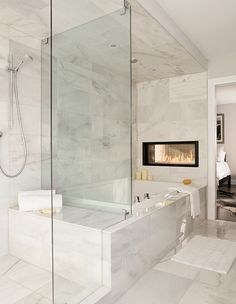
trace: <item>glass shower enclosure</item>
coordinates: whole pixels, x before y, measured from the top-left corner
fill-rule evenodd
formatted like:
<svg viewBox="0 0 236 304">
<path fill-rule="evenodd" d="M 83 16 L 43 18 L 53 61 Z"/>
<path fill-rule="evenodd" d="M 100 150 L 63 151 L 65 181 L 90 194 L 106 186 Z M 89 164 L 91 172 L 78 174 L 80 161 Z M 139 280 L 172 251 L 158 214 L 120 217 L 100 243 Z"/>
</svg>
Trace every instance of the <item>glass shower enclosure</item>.
<svg viewBox="0 0 236 304">
<path fill-rule="evenodd" d="M 131 213 L 131 182 L 132 178 L 131 149 L 131 45 L 131 10 L 128 5 L 116 11 L 66 30 L 62 32 L 57 32 L 52 29 L 52 37 L 42 41 L 42 188 L 52 190 L 52 248 L 53 270 L 54 274 L 52 294 L 54 303 L 79 303 L 86 297 L 102 286 L 106 284 L 102 270 L 103 256 L 103 230 L 123 220 Z M 54 192 L 63 195 L 63 209 L 58 213 Z"/>
</svg>

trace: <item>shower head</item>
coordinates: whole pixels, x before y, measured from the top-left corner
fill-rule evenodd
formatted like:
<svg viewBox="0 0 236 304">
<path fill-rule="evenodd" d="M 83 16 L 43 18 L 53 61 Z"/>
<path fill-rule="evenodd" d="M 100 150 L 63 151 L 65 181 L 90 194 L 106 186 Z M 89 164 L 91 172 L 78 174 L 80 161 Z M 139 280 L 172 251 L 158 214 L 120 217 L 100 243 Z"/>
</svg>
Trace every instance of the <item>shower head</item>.
<svg viewBox="0 0 236 304">
<path fill-rule="evenodd" d="M 29 61 L 33 61 L 33 57 L 27 54 L 26 53 L 23 57 L 22 61 L 24 62 Z"/>
<path fill-rule="evenodd" d="M 33 61 L 33 57 L 27 54 L 25 54 L 21 59 L 19 64 L 15 67 L 16 68 L 11 69 L 17 72 L 21 66 L 23 64 L 29 61 Z"/>
</svg>

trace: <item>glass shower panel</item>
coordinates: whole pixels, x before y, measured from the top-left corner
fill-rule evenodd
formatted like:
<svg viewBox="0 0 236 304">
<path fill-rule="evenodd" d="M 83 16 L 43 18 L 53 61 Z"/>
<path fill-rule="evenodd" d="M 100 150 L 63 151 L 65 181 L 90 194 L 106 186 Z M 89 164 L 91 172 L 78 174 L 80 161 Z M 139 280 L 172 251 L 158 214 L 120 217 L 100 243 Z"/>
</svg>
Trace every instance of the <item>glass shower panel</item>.
<svg viewBox="0 0 236 304">
<path fill-rule="evenodd" d="M 101 209 L 122 215 L 122 209 L 130 210 L 131 196 L 131 143 L 130 128 L 131 124 L 130 101 L 130 18 L 129 11 L 124 15 L 119 11 L 64 32 L 53 37 L 53 83 L 54 87 L 53 112 L 53 185 L 63 196 L 64 205 L 84 208 Z"/>
<path fill-rule="evenodd" d="M 52 112 L 51 126 L 52 130 L 52 179 L 53 189 L 63 196 L 63 207 L 61 211 L 54 214 L 53 231 L 55 293 L 55 303 L 79 303 L 86 297 L 107 283 L 103 279 L 102 270 L 103 242 L 102 237 L 104 229 L 125 219 L 125 214 L 131 210 L 131 76 L 130 9 L 121 9 L 110 14 L 52 36 L 52 88 L 53 96 L 51 108 Z M 42 113 L 46 121 L 50 121 L 47 109 L 51 110 L 46 104 Z M 47 161 L 47 151 L 45 151 L 44 176 L 50 165 Z M 54 207 L 56 212 L 57 203 L 54 199 Z"/>
</svg>

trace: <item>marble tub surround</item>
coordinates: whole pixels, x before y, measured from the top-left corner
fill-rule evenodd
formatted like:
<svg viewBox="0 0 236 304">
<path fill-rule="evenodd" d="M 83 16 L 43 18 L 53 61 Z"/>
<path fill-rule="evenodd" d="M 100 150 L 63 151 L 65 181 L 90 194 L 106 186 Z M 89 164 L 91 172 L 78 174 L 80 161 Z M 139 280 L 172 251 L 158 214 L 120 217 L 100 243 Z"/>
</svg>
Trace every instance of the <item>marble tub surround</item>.
<svg viewBox="0 0 236 304">
<path fill-rule="evenodd" d="M 191 217 L 188 195 L 181 194 L 179 198 L 164 208 L 157 209 L 143 216 L 132 217 L 126 221 L 122 220 L 119 224 L 113 225 L 109 228 L 102 226 L 109 219 L 102 215 L 100 225 L 95 228 L 80 226 L 79 223 L 91 225 L 91 221 L 97 218 L 97 226 L 99 214 L 84 214 L 84 219 L 79 208 L 64 206 L 64 214 L 56 214 L 54 220 L 54 262 L 56 275 L 77 285 L 82 286 L 91 293 L 97 289 L 98 291 L 86 299 L 84 303 L 110 304 L 118 298 L 144 274 L 170 251 L 180 245 L 190 234 L 193 230 L 194 223 Z M 50 220 L 47 216 L 33 213 L 20 212 L 16 209 L 10 209 L 9 215 L 10 229 L 9 239 L 10 243 L 10 253 L 18 259 L 22 259 L 46 271 L 50 270 L 50 259 L 51 255 L 49 230 Z M 78 289 L 75 301 L 83 298 L 84 292 Z M 78 212 L 78 217 L 76 217 L 75 208 Z M 14 259 L 8 263 L 15 263 Z M 61 290 L 56 288 L 56 292 Z M 92 298 L 93 302 L 89 302 Z"/>
<path fill-rule="evenodd" d="M 163 208 L 155 210 L 143 216 L 137 217 L 133 217 L 126 221 L 111 227 L 103 232 L 103 239 L 106 244 L 111 244 L 111 249 L 109 253 L 103 256 L 103 264 L 110 268 L 112 272 L 106 272 L 107 284 L 111 287 L 111 291 L 97 303 L 102 304 L 114 303 L 119 297 L 159 261 L 166 256 L 166 254 L 181 244 L 188 238 L 193 231 L 194 223 L 190 213 L 190 206 L 187 195 L 184 195 L 171 204 Z"/>
<path fill-rule="evenodd" d="M 71 281 L 84 286 L 91 284 L 100 286 L 102 273 L 101 272 L 102 241 L 100 229 L 91 228 L 67 222 L 60 220 L 54 219 L 54 256 L 55 274 L 59 275 Z M 32 213 L 20 212 L 15 209 L 9 209 L 9 250 L 10 254 L 46 270 L 51 270 L 51 239 L 50 232 L 51 220 L 47 217 Z"/>
<path fill-rule="evenodd" d="M 235 302 L 236 290 L 235 284 L 236 276 L 236 260 L 227 275 L 218 274 L 218 273 L 207 270 L 202 270 L 195 267 L 184 265 L 170 260 L 167 256 L 166 260 L 155 265 L 154 268 L 145 275 L 123 296 L 115 303 L 118 304 L 126 304 L 135 303 L 140 304 L 144 302 L 151 303 L 156 303 L 156 299 L 164 304 L 174 303 L 178 304 L 197 303 L 207 304 L 212 303 L 232 304 Z M 192 236 L 197 235 L 207 235 L 211 237 L 235 241 L 236 225 L 235 223 L 231 223 L 218 221 L 202 221 L 198 228 L 194 229 Z"/>
<path fill-rule="evenodd" d="M 138 156 L 135 170 L 144 168 L 149 170 L 150 174 L 156 179 L 169 182 L 181 182 L 185 178 L 191 178 L 194 184 L 207 184 L 207 76 L 205 72 L 203 73 L 199 73 L 141 83 L 137 83 L 138 96 L 134 103 L 137 103 L 136 121 L 133 127 L 137 129 L 135 150 Z M 142 142 L 169 141 L 187 141 L 194 140 L 199 141 L 199 167 L 194 168 L 176 167 L 164 167 L 154 166 L 142 167 Z"/>
<path fill-rule="evenodd" d="M 136 206 L 140 207 L 139 210 L 144 209 L 145 213 L 145 206 L 147 206 L 147 209 L 155 208 L 161 208 L 181 196 L 185 196 L 189 192 L 184 193 L 184 191 L 175 191 L 175 189 L 182 189 L 183 184 L 177 183 L 165 182 L 156 180 L 152 181 L 146 181 L 134 180 L 132 184 L 133 190 L 133 201 L 135 201 L 135 197 L 139 197 L 141 204 L 136 204 Z M 199 208 L 200 212 L 199 216 L 195 217 L 197 221 L 206 217 L 206 209 L 207 189 L 206 185 L 195 184 L 191 186 L 194 187 L 194 190 L 197 191 L 199 200 Z M 145 201 L 144 196 L 148 192 L 150 199 Z M 190 207 L 194 202 L 191 200 L 189 200 Z"/>
<path fill-rule="evenodd" d="M 104 230 L 109 227 L 124 220 L 124 214 L 114 213 L 102 210 L 87 209 L 78 207 L 68 206 L 63 206 L 61 211 L 54 214 L 53 218 L 56 220 L 69 223 L 80 225 L 85 227 Z M 50 218 L 51 214 L 44 214 L 40 212 L 36 212 L 37 215 Z"/>
</svg>

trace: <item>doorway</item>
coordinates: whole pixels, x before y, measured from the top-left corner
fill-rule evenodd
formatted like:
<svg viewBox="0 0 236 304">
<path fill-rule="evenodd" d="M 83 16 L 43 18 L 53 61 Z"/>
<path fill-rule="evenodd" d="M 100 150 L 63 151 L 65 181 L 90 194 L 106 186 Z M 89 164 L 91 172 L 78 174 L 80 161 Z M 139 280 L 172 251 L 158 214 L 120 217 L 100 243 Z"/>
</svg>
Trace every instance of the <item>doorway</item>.
<svg viewBox="0 0 236 304">
<path fill-rule="evenodd" d="M 208 176 L 208 218 L 213 219 L 236 222 L 236 161 L 235 157 L 236 153 L 236 138 L 234 139 L 236 131 L 236 76 L 214 79 L 209 80 L 209 130 L 208 151 L 209 155 Z"/>
</svg>

